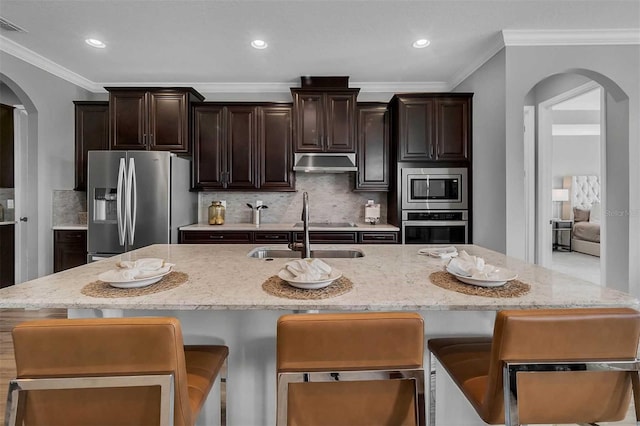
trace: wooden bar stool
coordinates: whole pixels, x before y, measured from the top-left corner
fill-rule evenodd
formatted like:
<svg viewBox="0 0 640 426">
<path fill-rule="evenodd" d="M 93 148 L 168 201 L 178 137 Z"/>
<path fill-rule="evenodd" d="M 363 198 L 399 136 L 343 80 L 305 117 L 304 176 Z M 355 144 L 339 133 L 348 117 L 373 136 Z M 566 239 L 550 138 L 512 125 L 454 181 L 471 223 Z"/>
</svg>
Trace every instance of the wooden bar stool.
<svg viewBox="0 0 640 426">
<path fill-rule="evenodd" d="M 483 421 L 489 424 L 504 424 L 511 426 L 526 424 L 587 423 L 620 421 L 626 416 L 633 387 L 636 416 L 640 426 L 640 389 L 639 382 L 640 362 L 637 358 L 638 345 L 640 334 L 640 313 L 632 309 L 620 308 L 591 309 L 518 310 L 498 312 L 495 322 L 493 338 L 440 338 L 428 340 L 428 348 L 467 398 Z M 431 409 L 430 426 L 435 426 L 435 410 Z"/>
<path fill-rule="evenodd" d="M 183 346 L 183 337 L 179 321 L 174 318 L 143 318 L 62 319 L 30 321 L 16 326 L 13 331 L 14 348 L 18 377 L 10 382 L 5 424 L 12 425 L 139 425 L 170 425 L 189 426 L 193 425 L 217 377 L 225 381 L 228 348 L 224 346 Z M 223 425 L 225 416 L 225 392 L 221 390 Z"/>
<path fill-rule="evenodd" d="M 298 314 L 281 316 L 277 325 L 277 366 L 278 380 L 277 403 L 277 425 L 329 426 L 387 424 L 398 425 L 424 425 L 424 325 L 420 315 L 413 313 L 348 313 L 344 314 Z"/>
</svg>

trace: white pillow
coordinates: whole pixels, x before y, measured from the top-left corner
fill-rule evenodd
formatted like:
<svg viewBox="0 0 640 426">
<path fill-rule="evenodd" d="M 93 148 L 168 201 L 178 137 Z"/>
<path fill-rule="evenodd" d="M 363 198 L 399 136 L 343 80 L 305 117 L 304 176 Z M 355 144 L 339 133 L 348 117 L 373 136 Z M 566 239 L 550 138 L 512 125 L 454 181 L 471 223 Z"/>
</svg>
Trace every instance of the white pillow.
<svg viewBox="0 0 640 426">
<path fill-rule="evenodd" d="M 600 202 L 595 201 L 592 205 L 590 211 L 590 215 L 589 222 L 598 224 L 600 223 L 601 215 L 601 207 Z"/>
</svg>

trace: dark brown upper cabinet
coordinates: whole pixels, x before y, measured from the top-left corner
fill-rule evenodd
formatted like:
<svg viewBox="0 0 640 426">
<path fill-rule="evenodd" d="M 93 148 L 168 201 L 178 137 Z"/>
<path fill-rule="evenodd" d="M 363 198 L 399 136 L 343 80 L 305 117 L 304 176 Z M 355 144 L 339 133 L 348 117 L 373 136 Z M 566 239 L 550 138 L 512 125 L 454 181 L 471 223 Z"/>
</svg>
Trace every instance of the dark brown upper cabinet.
<svg viewBox="0 0 640 426">
<path fill-rule="evenodd" d="M 201 103 L 193 106 L 194 164 L 194 188 L 205 190 L 230 189 L 257 189 L 257 123 L 258 109 L 251 105 L 225 105 L 213 103 Z"/>
<path fill-rule="evenodd" d="M 189 124 L 190 102 L 201 101 L 205 98 L 192 88 L 113 88 L 107 87 L 109 94 L 110 150 L 149 150 L 170 151 L 180 153 L 186 153 L 190 152 Z"/>
<path fill-rule="evenodd" d="M 74 101 L 75 117 L 75 190 L 86 191 L 87 165 L 88 150 L 109 150 L 109 103 L 105 101 Z"/>
<path fill-rule="evenodd" d="M 403 161 L 470 162 L 470 157 L 472 93 L 436 93 L 434 94 L 404 94 L 394 96 L 391 102 L 394 124 L 392 132 L 393 138 L 398 150 L 397 159 Z"/>
<path fill-rule="evenodd" d="M 292 88 L 294 121 L 293 125 L 295 149 L 296 152 L 355 152 L 356 146 L 356 100 L 359 89 L 341 88 L 337 89 L 319 88 Z"/>
<path fill-rule="evenodd" d="M 8 105 L 0 104 L 0 188 L 14 188 L 14 118 L 13 120 L 14 107 Z"/>
<path fill-rule="evenodd" d="M 259 114 L 258 133 L 259 173 L 258 185 L 260 189 L 274 191 L 295 191 L 295 177 L 292 166 L 293 159 L 292 144 L 292 105 L 274 105 L 272 106 L 262 106 L 258 107 Z"/>
<path fill-rule="evenodd" d="M 356 190 L 377 191 L 389 191 L 389 186 L 390 143 L 389 128 L 389 116 L 387 104 L 377 103 L 358 103 L 357 107 L 358 127 L 358 170 L 356 178 Z"/>
</svg>

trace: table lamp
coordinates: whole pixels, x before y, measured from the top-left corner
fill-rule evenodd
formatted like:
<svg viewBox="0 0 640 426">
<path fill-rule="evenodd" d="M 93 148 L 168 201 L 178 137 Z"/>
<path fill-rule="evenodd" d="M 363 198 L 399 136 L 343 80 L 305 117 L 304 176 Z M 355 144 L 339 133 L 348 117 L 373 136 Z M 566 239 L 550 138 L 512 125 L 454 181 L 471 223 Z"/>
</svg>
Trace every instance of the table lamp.
<svg viewBox="0 0 640 426">
<path fill-rule="evenodd" d="M 552 201 L 555 202 L 561 203 L 567 201 L 569 201 L 569 190 L 567 189 L 552 189 Z M 556 215 L 554 216 L 558 219 L 561 219 L 561 213 Z M 561 212 L 561 208 L 558 210 Z"/>
</svg>

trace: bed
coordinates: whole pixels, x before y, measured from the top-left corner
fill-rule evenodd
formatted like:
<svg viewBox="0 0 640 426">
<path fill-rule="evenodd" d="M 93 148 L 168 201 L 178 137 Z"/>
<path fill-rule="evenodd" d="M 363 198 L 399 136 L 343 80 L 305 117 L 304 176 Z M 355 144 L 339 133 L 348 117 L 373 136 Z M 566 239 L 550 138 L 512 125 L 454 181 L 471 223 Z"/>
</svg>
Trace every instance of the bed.
<svg viewBox="0 0 640 426">
<path fill-rule="evenodd" d="M 571 176 L 570 187 L 570 197 L 571 203 L 570 218 L 574 220 L 572 238 L 572 250 L 594 256 L 600 256 L 600 219 L 601 215 L 600 194 L 600 176 Z"/>
</svg>

